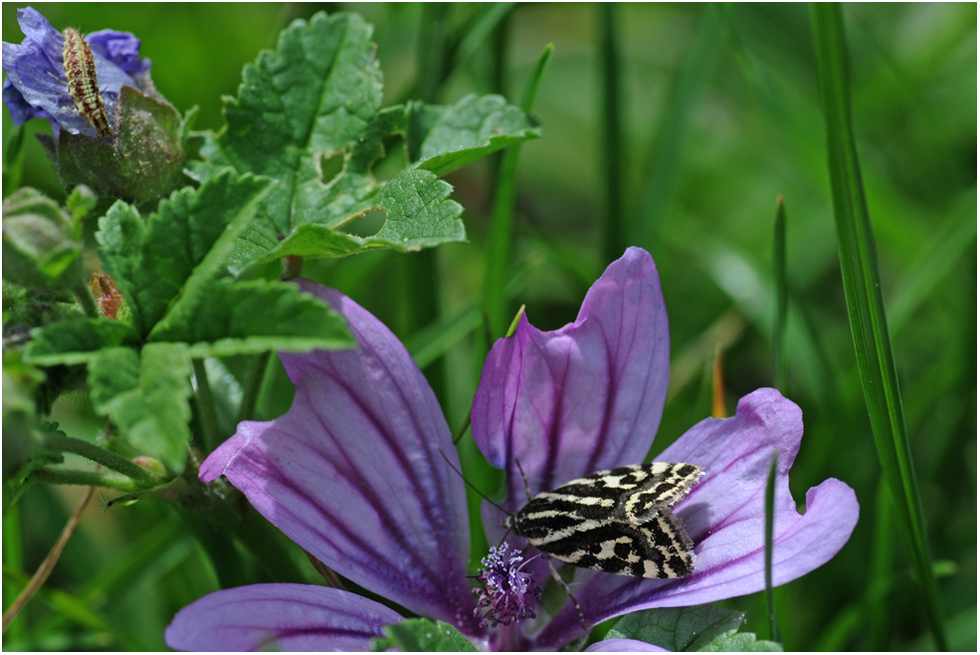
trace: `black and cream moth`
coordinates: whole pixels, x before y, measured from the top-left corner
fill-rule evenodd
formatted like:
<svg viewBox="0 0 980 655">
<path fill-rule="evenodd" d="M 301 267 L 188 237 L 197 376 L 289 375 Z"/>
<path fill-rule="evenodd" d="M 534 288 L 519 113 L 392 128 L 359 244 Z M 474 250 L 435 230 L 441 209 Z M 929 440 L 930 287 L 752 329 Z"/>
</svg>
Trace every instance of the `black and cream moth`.
<svg viewBox="0 0 980 655">
<path fill-rule="evenodd" d="M 553 490 L 537 494 L 521 509 L 505 520 L 505 526 L 526 539 L 532 546 L 561 561 L 585 568 L 627 576 L 649 578 L 680 578 L 688 575 L 694 570 L 695 558 L 692 542 L 680 520 L 669 509 L 686 495 L 703 474 L 702 468 L 692 464 L 654 462 L 647 464 L 625 466 L 598 472 L 566 483 Z"/>
<path fill-rule="evenodd" d="M 68 84 L 69 93 L 79 112 L 95 129 L 100 137 L 110 136 L 111 130 L 98 85 L 96 69 L 93 56 L 89 46 L 78 31 L 68 26 L 64 31 L 64 46 L 63 55 L 65 74 Z"/>
</svg>

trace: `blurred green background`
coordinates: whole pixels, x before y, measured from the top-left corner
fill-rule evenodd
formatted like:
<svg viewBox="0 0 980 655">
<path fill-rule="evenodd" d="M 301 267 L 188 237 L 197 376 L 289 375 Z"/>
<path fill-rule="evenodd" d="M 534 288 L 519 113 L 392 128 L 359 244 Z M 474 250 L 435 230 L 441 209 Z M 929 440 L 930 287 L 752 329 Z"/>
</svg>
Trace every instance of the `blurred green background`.
<svg viewBox="0 0 980 655">
<path fill-rule="evenodd" d="M 482 5 L 355 4 L 90 4 L 39 5 L 56 28 L 129 30 L 141 38 L 158 89 L 181 111 L 199 105 L 198 129 L 221 128 L 221 95 L 235 95 L 243 65 L 274 44 L 280 28 L 319 11 L 358 11 L 373 25 L 388 105 L 416 96 L 447 104 L 469 93 L 502 93 L 516 103 L 531 68 L 547 42 L 556 50 L 534 106 L 545 136 L 522 147 L 518 172 L 517 219 L 511 262 L 518 290 L 512 309 L 523 303 L 533 325 L 550 330 L 572 320 L 589 285 L 609 262 L 604 247 L 615 185 L 629 244 L 648 248 L 658 265 L 671 321 L 672 386 L 653 455 L 710 412 L 710 368 L 718 342 L 724 346 L 724 378 L 729 414 L 742 394 L 773 383 L 773 227 L 777 194 L 785 196 L 790 317 L 787 335 L 788 396 L 803 408 L 806 432 L 790 484 L 802 510 L 807 489 L 832 476 L 856 489 L 863 513 L 851 541 L 833 561 L 775 592 L 786 649 L 928 649 L 933 645 L 880 471 L 856 367 L 840 277 L 815 60 L 807 5 L 616 5 L 605 37 L 603 8 L 587 4 L 516 5 L 485 39 L 454 50 L 465 55 L 434 66 L 431 53 L 464 40 Z M 912 447 L 951 645 L 956 650 L 977 649 L 976 306 L 977 57 L 975 4 L 844 5 L 851 69 L 855 127 Z M 218 587 L 213 567 L 185 520 L 164 504 L 143 502 L 131 507 L 89 508 L 47 585 L 4 636 L 4 649 L 162 649 L 162 630 L 179 608 Z M 307 262 L 304 275 L 342 289 L 388 324 L 425 366 L 454 431 L 466 418 L 485 352 L 480 333 L 457 320 L 482 297 L 486 237 L 499 158 L 488 158 L 449 176 L 464 213 L 469 242 L 411 255 L 377 253 L 336 261 Z M 3 524 L 4 608 L 45 556 L 80 496 L 79 489 L 33 486 Z M 84 394 L 59 400 L 54 416 L 72 436 L 93 437 L 101 426 Z M 64 196 L 39 145 L 28 139 L 22 184 Z M 620 143 L 609 145 L 603 62 L 618 56 Z M 273 370 L 259 406 L 264 419 L 287 410 L 292 395 L 286 378 Z M 769 636 L 762 594 L 725 603 L 748 611 L 748 630 Z M 467 469 L 485 489 L 492 484 L 468 435 L 461 446 Z M 20 43 L 15 3 L 3 3 L 3 41 Z M 261 580 L 245 553 L 228 553 L 244 566 L 243 580 Z M 3 111 L 4 145 L 13 125 Z M 389 156 L 403 156 L 394 141 Z"/>
</svg>

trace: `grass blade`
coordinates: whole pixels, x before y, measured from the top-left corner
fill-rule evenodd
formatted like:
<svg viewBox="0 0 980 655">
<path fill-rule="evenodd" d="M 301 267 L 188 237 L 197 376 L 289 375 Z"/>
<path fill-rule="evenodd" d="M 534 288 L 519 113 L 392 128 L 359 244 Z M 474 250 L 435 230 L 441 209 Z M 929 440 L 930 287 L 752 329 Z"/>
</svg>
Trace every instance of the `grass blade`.
<svg viewBox="0 0 980 655">
<path fill-rule="evenodd" d="M 772 580 L 773 544 L 773 539 L 775 504 L 775 488 L 777 464 L 779 453 L 777 449 L 772 456 L 766 487 L 765 524 L 765 592 L 769 617 L 770 637 L 772 641 L 783 643 L 776 614 Z"/>
<path fill-rule="evenodd" d="M 900 525 L 910 551 L 936 642 L 943 651 L 947 648 L 938 602 L 938 596 L 916 476 L 913 466 L 895 364 L 886 321 L 873 234 L 864 193 L 852 126 L 845 38 L 841 5 L 816 3 L 812 7 L 813 30 L 827 133 L 828 159 L 844 289 L 861 382 L 882 469 L 896 503 Z"/>
<path fill-rule="evenodd" d="M 602 95 L 601 118 L 603 126 L 603 137 L 601 151 L 605 154 L 602 160 L 605 176 L 606 214 L 604 228 L 604 263 L 608 264 L 620 257 L 629 243 L 622 202 L 622 137 L 620 109 L 622 102 L 621 66 L 619 48 L 620 36 L 617 30 L 617 5 L 613 3 L 603 3 L 598 6 L 601 24 L 599 49 L 601 61 Z"/>
<path fill-rule="evenodd" d="M 672 82 L 665 109 L 656 126 L 652 149 L 646 168 L 648 172 L 644 185 L 644 195 L 638 213 L 639 219 L 634 228 L 632 243 L 655 253 L 661 234 L 662 223 L 671 206 L 693 116 L 702 91 L 712 78 L 726 41 L 716 6 L 706 4 L 701 7 L 702 13 L 701 21 L 682 68 Z"/>
<path fill-rule="evenodd" d="M 494 339 L 503 336 L 512 315 L 507 308 L 507 300 L 505 288 L 509 264 L 511 243 L 513 235 L 516 194 L 516 174 L 519 151 L 519 145 L 507 150 L 501 162 L 486 250 L 486 275 L 484 289 L 483 307 L 489 326 L 489 332 Z M 553 54 L 553 45 L 549 44 L 542 53 L 525 86 L 521 102 L 521 109 L 530 114 L 543 77 Z"/>
<path fill-rule="evenodd" d="M 777 199 L 777 208 L 774 231 L 774 260 L 773 264 L 776 295 L 776 304 L 773 339 L 775 383 L 776 388 L 785 395 L 787 394 L 787 364 L 785 346 L 785 328 L 787 320 L 788 306 L 788 292 L 786 276 L 786 234 L 784 197 L 780 194 Z"/>
</svg>

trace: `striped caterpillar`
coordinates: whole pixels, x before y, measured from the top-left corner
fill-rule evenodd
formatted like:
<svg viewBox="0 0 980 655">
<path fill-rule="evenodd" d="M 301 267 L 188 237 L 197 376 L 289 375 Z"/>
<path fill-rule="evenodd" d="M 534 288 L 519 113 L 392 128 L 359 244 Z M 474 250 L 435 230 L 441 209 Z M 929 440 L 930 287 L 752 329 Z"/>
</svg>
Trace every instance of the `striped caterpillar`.
<svg viewBox="0 0 980 655">
<path fill-rule="evenodd" d="M 97 74 L 94 59 L 89 46 L 76 29 L 69 27 L 64 29 L 64 48 L 63 55 L 65 72 L 69 93 L 79 112 L 96 130 L 100 138 L 111 135 L 111 130 L 97 82 Z"/>
</svg>

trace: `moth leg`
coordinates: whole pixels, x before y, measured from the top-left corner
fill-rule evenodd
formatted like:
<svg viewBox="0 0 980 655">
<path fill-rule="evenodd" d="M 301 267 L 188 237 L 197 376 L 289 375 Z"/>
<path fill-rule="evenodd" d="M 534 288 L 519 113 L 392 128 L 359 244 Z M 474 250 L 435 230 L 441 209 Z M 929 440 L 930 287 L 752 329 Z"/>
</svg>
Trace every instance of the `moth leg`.
<svg viewBox="0 0 980 655">
<path fill-rule="evenodd" d="M 583 611 L 579 602 L 571 590 L 569 586 L 561 577 L 554 565 L 551 557 L 545 554 L 548 563 L 549 569 L 554 579 L 565 592 L 576 607 L 580 620 L 582 626 L 586 636 L 590 633 L 585 620 Z"/>
<path fill-rule="evenodd" d="M 520 464 L 519 460 L 515 459 L 515 462 L 521 474 L 523 480 L 528 501 L 532 501 L 532 496 L 528 480 Z"/>
</svg>

